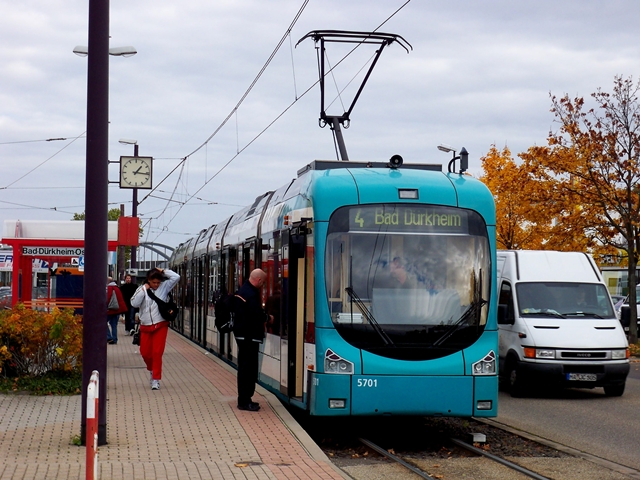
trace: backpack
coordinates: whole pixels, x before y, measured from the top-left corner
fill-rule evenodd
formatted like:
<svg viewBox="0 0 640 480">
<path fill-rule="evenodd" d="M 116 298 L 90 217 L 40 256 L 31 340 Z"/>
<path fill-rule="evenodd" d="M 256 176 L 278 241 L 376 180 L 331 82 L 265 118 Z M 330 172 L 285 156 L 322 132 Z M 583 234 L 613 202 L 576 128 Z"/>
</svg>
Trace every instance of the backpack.
<svg viewBox="0 0 640 480">
<path fill-rule="evenodd" d="M 220 333 L 224 334 L 232 332 L 234 324 L 233 312 L 233 305 L 235 294 L 230 294 L 220 293 L 214 303 L 215 323 L 216 328 Z M 245 300 L 238 296 L 240 298 L 244 301 Z"/>
<path fill-rule="evenodd" d="M 228 294 L 220 293 L 214 303 L 215 325 L 218 331 L 223 334 L 231 332 L 233 328 L 233 319 L 232 310 L 233 294 Z"/>
<path fill-rule="evenodd" d="M 111 291 L 111 296 L 107 306 L 108 311 L 109 310 L 118 310 L 120 309 L 120 305 L 118 301 L 117 295 L 114 288 Z"/>
</svg>

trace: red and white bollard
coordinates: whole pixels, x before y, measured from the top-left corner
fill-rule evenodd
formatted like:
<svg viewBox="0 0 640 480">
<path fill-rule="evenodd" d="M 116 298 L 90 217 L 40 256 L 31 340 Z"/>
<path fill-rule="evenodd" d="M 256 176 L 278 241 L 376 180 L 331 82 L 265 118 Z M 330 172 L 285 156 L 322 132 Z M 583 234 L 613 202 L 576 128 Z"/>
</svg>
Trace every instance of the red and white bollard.
<svg viewBox="0 0 640 480">
<path fill-rule="evenodd" d="M 90 378 L 87 393 L 87 404 L 86 435 L 86 480 L 98 480 L 98 425 L 99 403 L 99 372 L 94 370 Z"/>
</svg>

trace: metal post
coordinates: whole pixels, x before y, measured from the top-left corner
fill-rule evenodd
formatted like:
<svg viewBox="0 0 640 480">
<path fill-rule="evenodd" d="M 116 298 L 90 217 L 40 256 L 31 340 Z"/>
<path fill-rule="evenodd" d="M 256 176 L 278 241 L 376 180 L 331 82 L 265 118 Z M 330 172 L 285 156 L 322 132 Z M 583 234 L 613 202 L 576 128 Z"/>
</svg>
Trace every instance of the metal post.
<svg viewBox="0 0 640 480">
<path fill-rule="evenodd" d="M 138 195 L 138 189 L 133 187 L 132 210 L 132 217 L 137 217 Z M 130 264 L 132 269 L 137 268 L 137 247 L 132 245 L 131 250 L 131 260 Z M 138 157 L 138 145 L 137 142 L 134 146 L 134 157 Z"/>
<path fill-rule="evenodd" d="M 86 438 L 86 417 L 87 391 L 92 372 L 97 370 L 101 379 L 99 383 L 98 445 L 106 444 L 106 392 L 107 378 L 106 371 L 107 357 L 106 280 L 108 241 L 108 96 L 109 70 L 109 0 L 89 0 L 87 102 L 86 167 L 85 192 L 85 261 L 83 317 L 83 349 L 81 441 L 85 446 L 87 441 L 94 441 Z"/>
<path fill-rule="evenodd" d="M 118 276 L 118 282 L 124 282 L 126 266 L 125 263 L 125 247 L 119 244 L 118 249 L 117 268 Z M 125 217 L 125 209 L 124 204 L 120 204 L 120 217 Z"/>
</svg>

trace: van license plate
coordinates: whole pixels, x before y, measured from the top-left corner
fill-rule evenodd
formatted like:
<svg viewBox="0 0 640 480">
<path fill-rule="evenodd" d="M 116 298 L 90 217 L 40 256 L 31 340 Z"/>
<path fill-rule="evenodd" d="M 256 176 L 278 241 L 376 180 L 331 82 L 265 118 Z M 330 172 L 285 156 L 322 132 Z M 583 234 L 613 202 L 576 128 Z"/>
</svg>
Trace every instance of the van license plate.
<svg viewBox="0 0 640 480">
<path fill-rule="evenodd" d="M 595 374 L 573 373 L 568 373 L 567 375 L 566 373 L 567 380 L 572 381 L 591 381 L 595 382 L 597 379 L 597 375 Z"/>
</svg>

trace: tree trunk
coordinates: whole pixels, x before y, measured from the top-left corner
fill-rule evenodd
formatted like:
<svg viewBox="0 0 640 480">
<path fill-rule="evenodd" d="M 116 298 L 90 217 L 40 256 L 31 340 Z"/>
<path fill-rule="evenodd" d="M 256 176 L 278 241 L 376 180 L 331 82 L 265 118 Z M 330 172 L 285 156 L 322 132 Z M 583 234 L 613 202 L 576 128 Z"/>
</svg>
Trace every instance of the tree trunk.
<svg viewBox="0 0 640 480">
<path fill-rule="evenodd" d="M 636 273 L 637 262 L 636 249 L 636 240 L 632 235 L 629 241 L 628 268 L 629 301 L 630 316 L 629 321 L 629 343 L 633 344 L 638 342 L 637 319 L 637 305 L 636 286 L 637 282 Z"/>
</svg>

